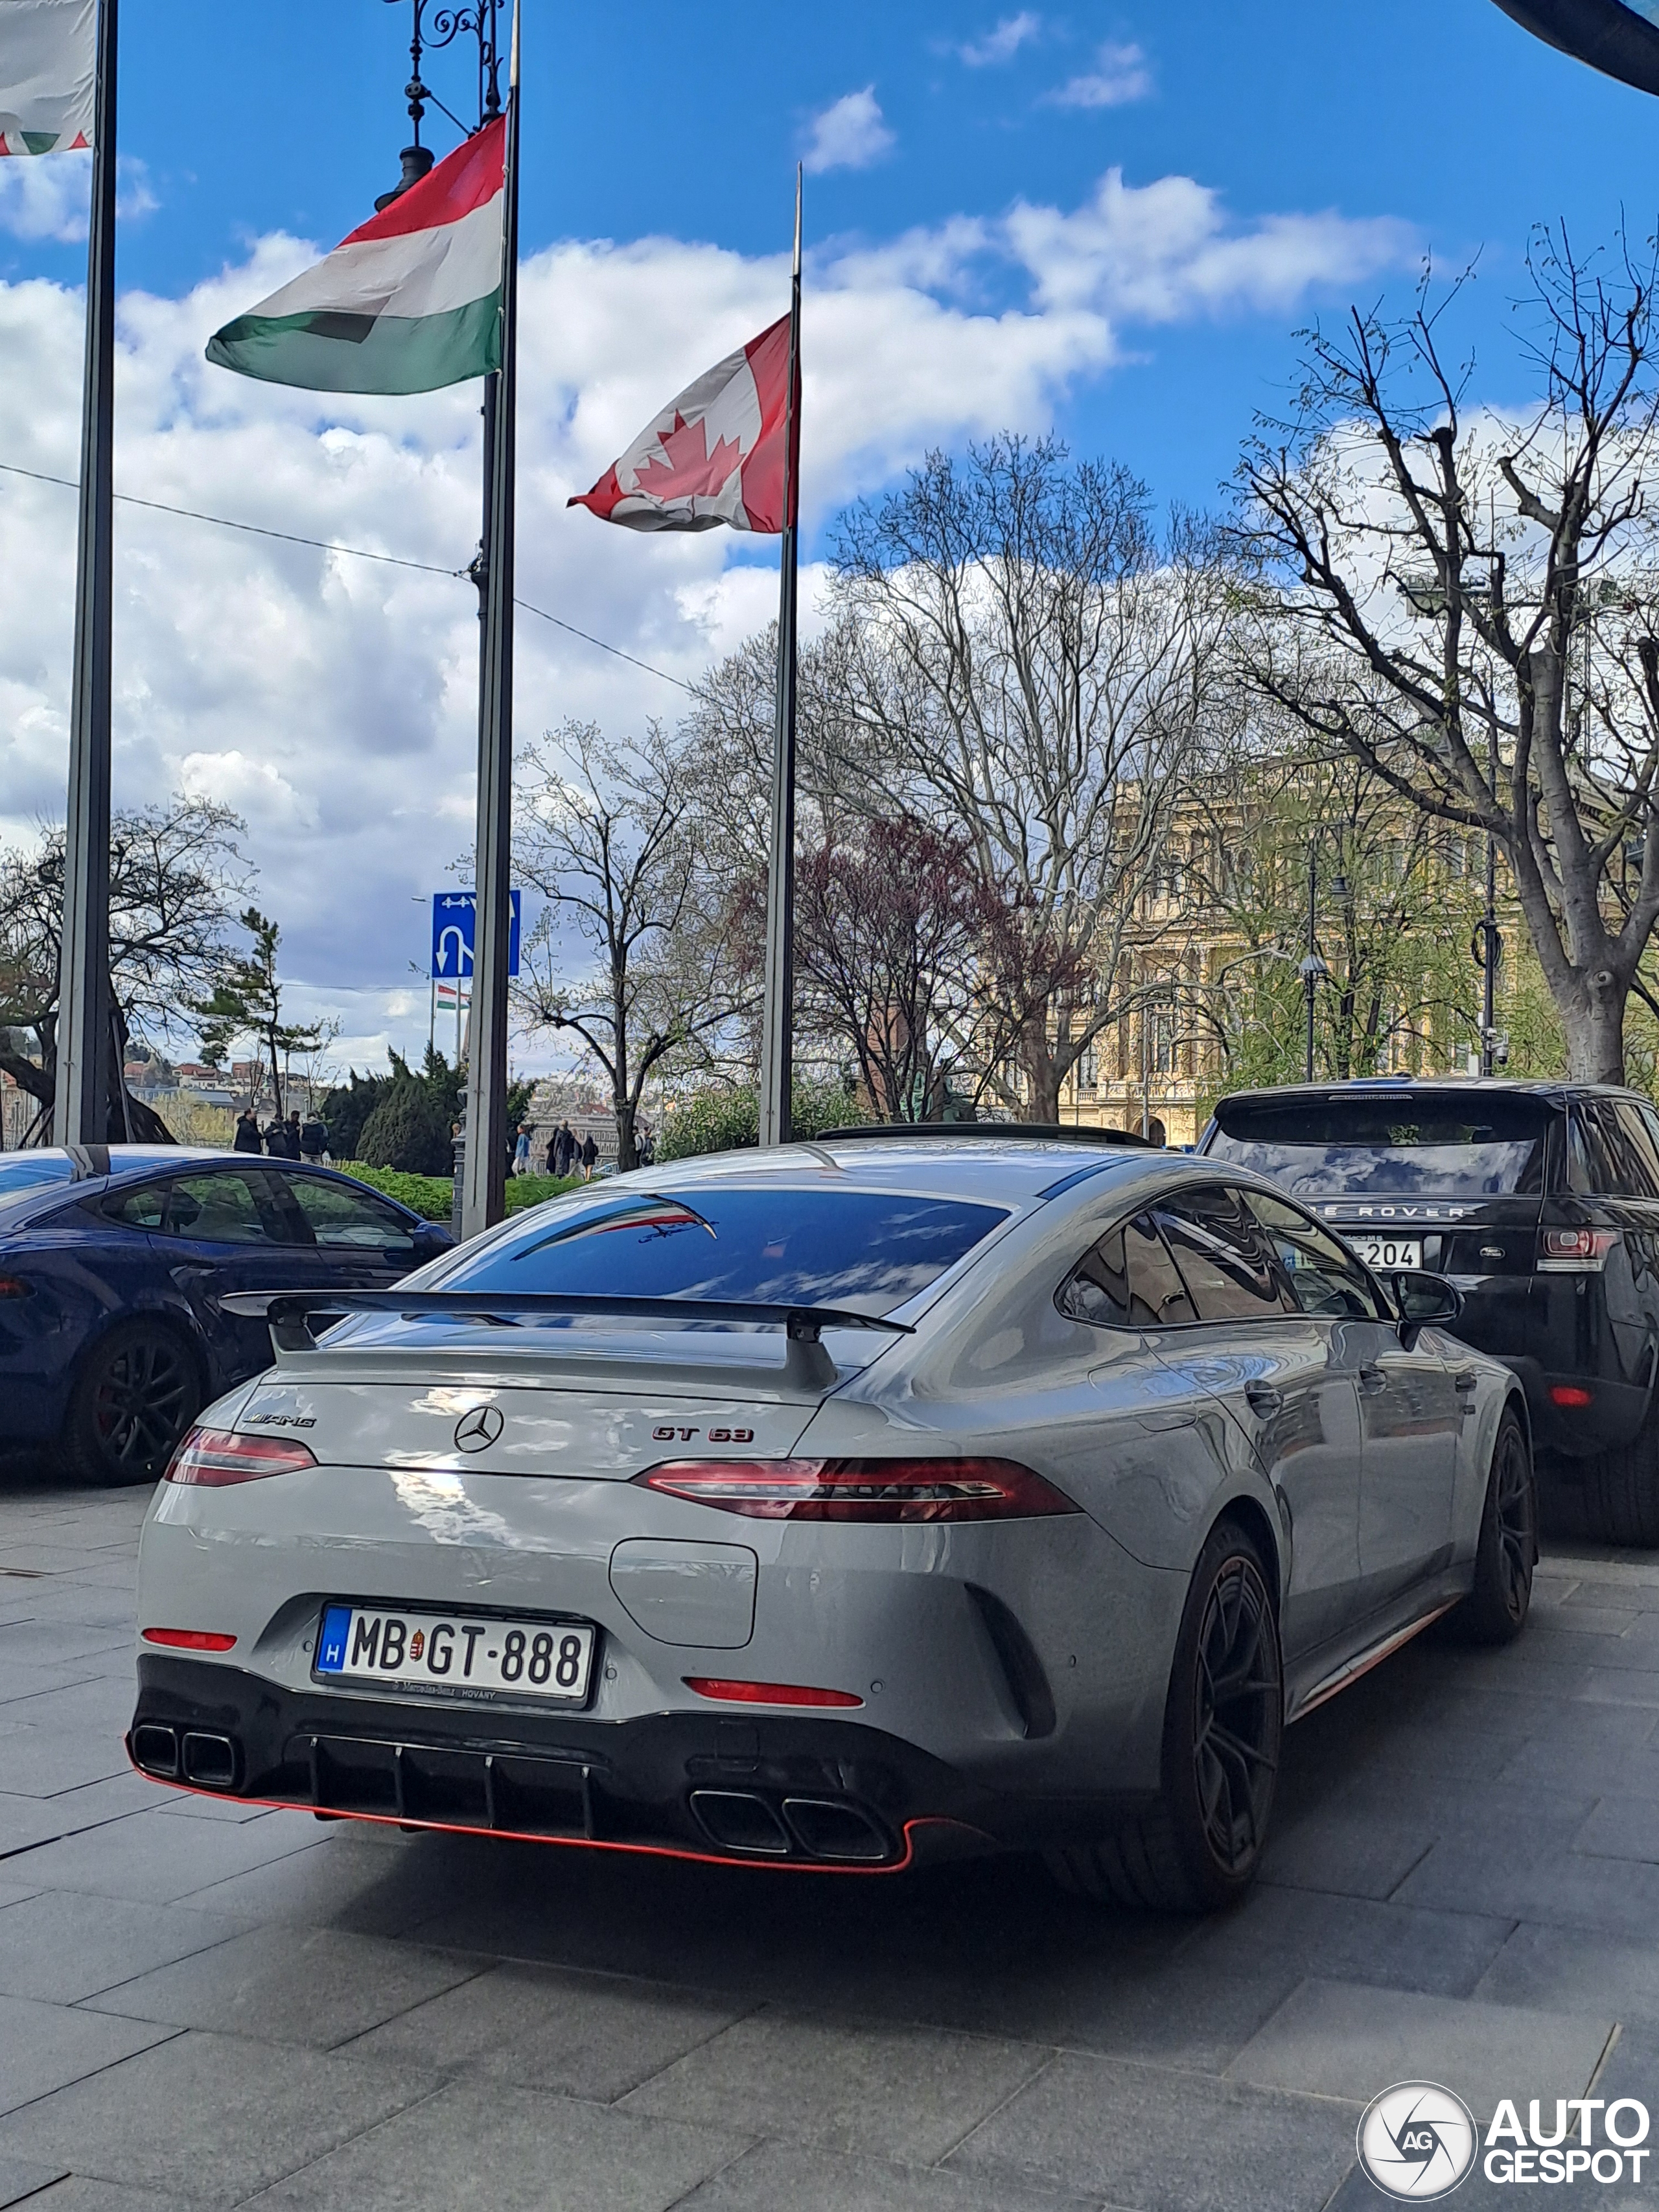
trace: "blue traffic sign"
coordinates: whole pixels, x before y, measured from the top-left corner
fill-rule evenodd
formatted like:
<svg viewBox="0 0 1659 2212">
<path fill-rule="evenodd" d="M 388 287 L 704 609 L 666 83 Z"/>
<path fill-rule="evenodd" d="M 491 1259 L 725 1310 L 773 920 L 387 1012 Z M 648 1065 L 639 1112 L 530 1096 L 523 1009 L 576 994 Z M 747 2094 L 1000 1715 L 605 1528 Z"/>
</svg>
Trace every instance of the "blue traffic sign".
<svg viewBox="0 0 1659 2212">
<path fill-rule="evenodd" d="M 473 972 L 476 894 L 470 890 L 450 890 L 432 895 L 431 975 L 435 979 L 468 978 Z M 520 973 L 521 893 L 516 889 L 510 892 L 511 908 L 508 973 L 511 977 Z"/>
</svg>

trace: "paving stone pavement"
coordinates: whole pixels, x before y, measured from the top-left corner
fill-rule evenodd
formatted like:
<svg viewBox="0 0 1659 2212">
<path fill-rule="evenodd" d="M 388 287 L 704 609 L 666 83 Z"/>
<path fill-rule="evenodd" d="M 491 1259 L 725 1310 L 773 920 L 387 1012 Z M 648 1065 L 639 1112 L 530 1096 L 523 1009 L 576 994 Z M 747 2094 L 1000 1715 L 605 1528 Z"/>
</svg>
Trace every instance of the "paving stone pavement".
<svg viewBox="0 0 1659 2212">
<path fill-rule="evenodd" d="M 120 1742 L 132 1699 L 132 1565 L 144 1494 L 73 1491 L 37 1467 L 0 1470 L 0 2201 L 60 2212 L 153 2212 L 237 2205 L 410 2212 L 1351 2212 L 1386 2203 L 1354 2164 L 1354 2127 L 1366 2099 L 1401 2075 L 1444 2079 L 1486 2117 L 1498 2097 L 1638 2096 L 1659 2108 L 1659 1556 L 1557 1547 L 1545 1559 L 1528 1636 L 1497 1655 L 1420 1640 L 1289 1735 L 1275 1841 L 1262 1882 L 1239 1911 L 1196 1926 L 1095 1911 L 1062 1897 L 1030 1861 L 971 1864 L 891 1881 L 805 1879 L 332 1824 L 174 1795 L 131 1775 Z M 1475 2172 L 1455 2205 L 1659 2207 L 1659 2185 L 1495 2187 Z"/>
</svg>

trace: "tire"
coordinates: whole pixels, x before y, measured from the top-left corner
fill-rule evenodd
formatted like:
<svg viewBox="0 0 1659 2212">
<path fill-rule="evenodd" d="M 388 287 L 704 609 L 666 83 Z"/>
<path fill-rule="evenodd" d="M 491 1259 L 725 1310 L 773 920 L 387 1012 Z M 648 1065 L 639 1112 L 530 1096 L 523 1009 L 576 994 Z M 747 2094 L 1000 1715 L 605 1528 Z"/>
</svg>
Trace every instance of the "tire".
<svg viewBox="0 0 1659 2212">
<path fill-rule="evenodd" d="M 1578 1510 L 1575 1516 L 1586 1535 L 1602 1540 L 1640 1548 L 1659 1547 L 1659 1407 L 1651 1407 L 1639 1431 L 1628 1444 L 1615 1448 L 1585 1463 L 1578 1488 Z"/>
<path fill-rule="evenodd" d="M 1255 1545 L 1238 1527 L 1224 1521 L 1211 1532 L 1194 1570 L 1176 1644 L 1163 1733 L 1161 1791 L 1155 1807 L 1096 1844 L 1061 1847 L 1048 1854 L 1049 1869 L 1065 1888 L 1097 1901 L 1186 1915 L 1217 1911 L 1239 1900 L 1253 1881 L 1266 1840 L 1283 1737 L 1283 1660 L 1270 1582 Z M 1218 1672 L 1230 1687 L 1224 1698 L 1214 1694 Z"/>
<path fill-rule="evenodd" d="M 1482 1511 L 1473 1583 L 1468 1593 L 1446 1618 L 1447 1629 L 1462 1643 L 1486 1646 L 1507 1644 L 1520 1635 L 1528 1620 L 1537 1550 L 1537 1491 L 1530 1452 L 1521 1421 L 1511 1407 L 1504 1412 L 1495 1441 Z"/>
<path fill-rule="evenodd" d="M 80 1481 L 100 1487 L 155 1482 L 161 1475 L 176 1443 L 202 1405 L 199 1366 L 189 1346 L 175 1331 L 161 1323 L 141 1318 L 117 1323 L 96 1342 L 76 1378 L 62 1435 L 70 1469 Z"/>
</svg>

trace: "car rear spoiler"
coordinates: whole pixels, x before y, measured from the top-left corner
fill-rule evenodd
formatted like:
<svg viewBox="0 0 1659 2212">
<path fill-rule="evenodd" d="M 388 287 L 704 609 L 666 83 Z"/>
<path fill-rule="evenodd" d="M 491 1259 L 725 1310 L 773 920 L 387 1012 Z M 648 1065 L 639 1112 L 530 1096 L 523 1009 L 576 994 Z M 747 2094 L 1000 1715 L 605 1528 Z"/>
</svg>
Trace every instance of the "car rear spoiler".
<svg viewBox="0 0 1659 2212">
<path fill-rule="evenodd" d="M 841 1308 L 790 1304 L 552 1293 L 502 1293 L 480 1290 L 403 1291 L 395 1288 L 383 1291 L 296 1291 L 278 1290 L 225 1293 L 216 1301 L 227 1312 L 267 1321 L 276 1353 L 311 1352 L 318 1346 L 310 1322 L 317 1315 L 390 1314 L 409 1320 L 426 1318 L 481 1321 L 508 1328 L 540 1318 L 608 1318 L 621 1322 L 702 1323 L 720 1326 L 774 1326 L 784 1329 L 788 1348 L 784 1369 L 791 1379 L 820 1387 L 836 1374 L 820 1344 L 824 1328 L 874 1330 L 903 1336 L 915 1333 L 910 1325 Z"/>
</svg>

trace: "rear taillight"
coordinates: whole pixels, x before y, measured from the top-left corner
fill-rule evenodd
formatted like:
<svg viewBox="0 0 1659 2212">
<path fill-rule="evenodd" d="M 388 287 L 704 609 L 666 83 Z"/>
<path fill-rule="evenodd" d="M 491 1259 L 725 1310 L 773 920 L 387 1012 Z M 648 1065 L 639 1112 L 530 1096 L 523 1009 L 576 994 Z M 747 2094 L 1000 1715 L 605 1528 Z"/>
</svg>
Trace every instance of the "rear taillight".
<svg viewBox="0 0 1659 2212">
<path fill-rule="evenodd" d="M 772 1461 L 703 1460 L 663 1462 L 633 1479 L 640 1486 L 728 1512 L 759 1518 L 870 1522 L 971 1521 L 1072 1514 L 1079 1509 L 1028 1467 L 1000 1458 L 940 1458 L 896 1459 L 788 1459 Z"/>
<path fill-rule="evenodd" d="M 180 1442 L 165 1473 L 165 1480 L 186 1486 L 225 1486 L 313 1468 L 318 1464 L 313 1453 L 302 1443 L 285 1438 L 248 1436 L 219 1429 L 192 1427 Z"/>
<path fill-rule="evenodd" d="M 155 1627 L 147 1627 L 140 1632 L 143 1641 L 168 1649 L 221 1653 L 229 1650 L 236 1644 L 236 1637 L 232 1633 Z"/>
<path fill-rule="evenodd" d="M 1597 1272 L 1604 1268 L 1608 1254 L 1619 1239 L 1616 1231 L 1577 1228 L 1574 1229 L 1545 1229 L 1540 1234 L 1539 1270 L 1553 1272 Z"/>
</svg>

